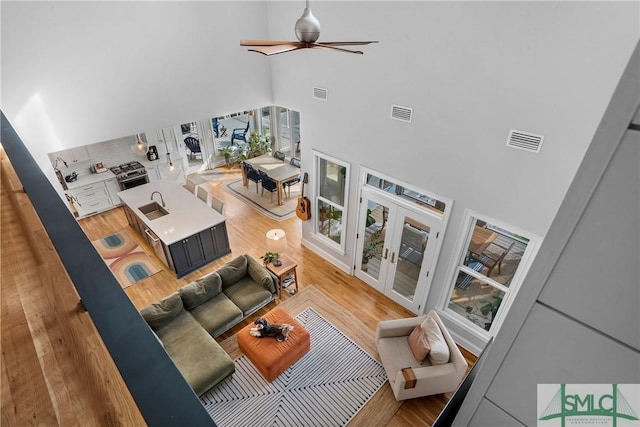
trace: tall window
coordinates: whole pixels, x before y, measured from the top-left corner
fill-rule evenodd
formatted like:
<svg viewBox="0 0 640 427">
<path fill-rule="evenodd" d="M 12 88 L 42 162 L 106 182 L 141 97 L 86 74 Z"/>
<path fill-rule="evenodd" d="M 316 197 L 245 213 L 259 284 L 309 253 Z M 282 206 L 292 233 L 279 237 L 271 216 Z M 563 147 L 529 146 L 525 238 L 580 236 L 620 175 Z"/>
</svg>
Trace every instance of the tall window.
<svg viewBox="0 0 640 427">
<path fill-rule="evenodd" d="M 316 236 L 323 240 L 329 245 L 344 252 L 345 248 L 344 234 L 345 228 L 345 219 L 343 215 L 347 208 L 347 192 L 349 176 L 349 165 L 339 160 L 314 151 L 314 163 L 316 180 L 315 227 Z"/>
<path fill-rule="evenodd" d="M 493 220 L 468 213 L 466 223 L 468 227 L 454 273 L 451 288 L 445 309 L 461 321 L 477 331 L 481 330 L 480 335 L 495 335 L 519 287 L 540 240 L 537 236 L 529 235 L 511 226 L 500 224 Z"/>
</svg>

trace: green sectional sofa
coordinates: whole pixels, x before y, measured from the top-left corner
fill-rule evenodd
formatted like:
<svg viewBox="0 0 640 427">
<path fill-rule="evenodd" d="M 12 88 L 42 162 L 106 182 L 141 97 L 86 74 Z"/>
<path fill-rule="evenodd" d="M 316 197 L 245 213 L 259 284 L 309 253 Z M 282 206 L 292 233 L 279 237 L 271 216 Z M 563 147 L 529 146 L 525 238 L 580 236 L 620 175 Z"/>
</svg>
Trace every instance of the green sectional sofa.
<svg viewBox="0 0 640 427">
<path fill-rule="evenodd" d="M 235 371 L 234 362 L 214 339 L 277 297 L 278 280 L 265 267 L 249 255 L 241 255 L 215 271 L 200 278 L 186 285 L 173 294 L 142 309 L 141 315 L 152 329 L 175 364 L 196 393 L 200 396 Z"/>
</svg>

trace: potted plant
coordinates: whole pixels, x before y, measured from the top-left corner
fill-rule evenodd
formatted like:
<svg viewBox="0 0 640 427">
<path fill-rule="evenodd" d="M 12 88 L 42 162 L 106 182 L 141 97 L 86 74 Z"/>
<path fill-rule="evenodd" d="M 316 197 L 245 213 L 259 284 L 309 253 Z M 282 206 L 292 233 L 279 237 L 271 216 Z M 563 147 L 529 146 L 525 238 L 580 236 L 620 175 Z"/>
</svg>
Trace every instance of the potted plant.
<svg viewBox="0 0 640 427">
<path fill-rule="evenodd" d="M 378 230 L 373 232 L 365 242 L 363 247 L 361 268 L 363 272 L 368 270 L 368 263 L 371 258 L 378 256 L 382 254 L 382 248 L 384 241 L 382 237 L 382 230 Z"/>
<path fill-rule="evenodd" d="M 274 252 L 267 252 L 262 256 L 259 258 L 263 260 L 263 265 L 267 266 L 266 265 L 272 262 L 276 263 L 275 262 L 279 261 L 279 254 Z"/>
<path fill-rule="evenodd" d="M 229 166 L 231 165 L 234 152 L 234 150 L 230 147 L 224 147 L 219 150 L 219 153 L 224 156 L 226 164 Z"/>
<path fill-rule="evenodd" d="M 255 130 L 251 132 L 251 133 L 247 141 L 248 147 L 247 154 L 246 154 L 248 158 L 256 157 L 262 155 L 266 153 L 271 152 L 270 136 L 261 135 Z"/>
<path fill-rule="evenodd" d="M 366 226 L 367 227 L 369 227 L 375 224 L 376 222 L 375 218 L 372 216 L 372 212 L 371 209 L 367 209 Z"/>
</svg>

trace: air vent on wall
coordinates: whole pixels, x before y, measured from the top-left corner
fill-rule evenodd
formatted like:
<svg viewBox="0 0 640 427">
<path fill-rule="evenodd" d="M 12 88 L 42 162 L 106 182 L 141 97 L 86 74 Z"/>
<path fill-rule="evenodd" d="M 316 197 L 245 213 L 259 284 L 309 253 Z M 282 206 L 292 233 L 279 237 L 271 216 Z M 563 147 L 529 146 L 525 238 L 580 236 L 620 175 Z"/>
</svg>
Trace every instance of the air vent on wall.
<svg viewBox="0 0 640 427">
<path fill-rule="evenodd" d="M 536 153 L 539 153 L 544 136 L 515 130 L 511 130 L 508 138 L 507 145 L 509 147 L 528 151 Z"/>
<path fill-rule="evenodd" d="M 313 98 L 320 100 L 326 101 L 327 99 L 327 89 L 319 88 L 314 86 L 313 91 Z"/>
<path fill-rule="evenodd" d="M 392 105 L 391 112 L 391 118 L 394 119 L 403 121 L 407 122 L 411 122 L 412 114 L 412 110 L 411 108 L 394 105 Z"/>
</svg>

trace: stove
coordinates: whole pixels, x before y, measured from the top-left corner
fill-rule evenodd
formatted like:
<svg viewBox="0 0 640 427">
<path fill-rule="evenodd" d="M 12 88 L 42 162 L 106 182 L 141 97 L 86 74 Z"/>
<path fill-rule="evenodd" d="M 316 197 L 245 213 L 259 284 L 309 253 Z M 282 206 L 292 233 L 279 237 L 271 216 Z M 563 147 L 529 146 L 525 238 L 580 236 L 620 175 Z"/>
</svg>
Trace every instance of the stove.
<svg viewBox="0 0 640 427">
<path fill-rule="evenodd" d="M 110 170 L 115 174 L 121 190 L 125 190 L 131 188 L 148 183 L 149 181 L 146 168 L 138 161 L 133 161 L 131 162 L 125 163 L 118 166 L 111 167 Z"/>
</svg>

